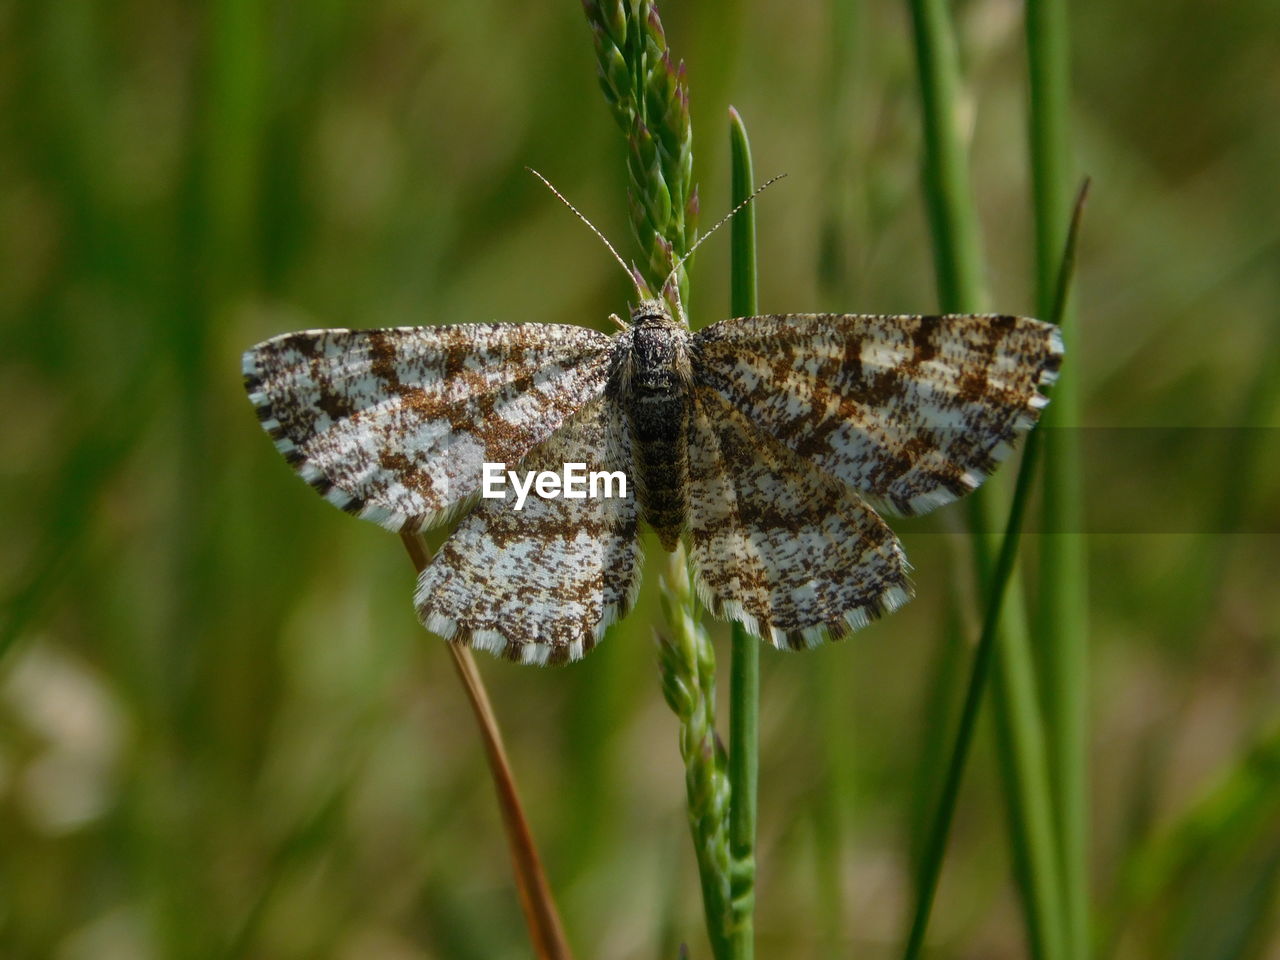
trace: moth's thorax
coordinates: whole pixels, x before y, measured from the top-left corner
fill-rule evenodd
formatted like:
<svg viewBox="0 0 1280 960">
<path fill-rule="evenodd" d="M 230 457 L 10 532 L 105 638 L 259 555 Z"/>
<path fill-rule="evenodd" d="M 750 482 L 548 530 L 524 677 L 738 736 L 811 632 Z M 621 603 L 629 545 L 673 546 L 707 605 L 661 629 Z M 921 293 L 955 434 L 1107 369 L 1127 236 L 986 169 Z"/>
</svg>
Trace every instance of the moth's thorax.
<svg viewBox="0 0 1280 960">
<path fill-rule="evenodd" d="M 665 549 L 674 550 L 686 522 L 688 507 L 688 441 L 692 407 L 692 373 L 688 349 L 689 331 L 673 319 L 665 303 L 660 300 L 644 301 L 631 312 L 632 328 L 623 334 L 622 362 L 617 383 L 618 399 L 625 410 L 633 447 L 635 483 L 644 516 L 657 533 Z"/>
</svg>

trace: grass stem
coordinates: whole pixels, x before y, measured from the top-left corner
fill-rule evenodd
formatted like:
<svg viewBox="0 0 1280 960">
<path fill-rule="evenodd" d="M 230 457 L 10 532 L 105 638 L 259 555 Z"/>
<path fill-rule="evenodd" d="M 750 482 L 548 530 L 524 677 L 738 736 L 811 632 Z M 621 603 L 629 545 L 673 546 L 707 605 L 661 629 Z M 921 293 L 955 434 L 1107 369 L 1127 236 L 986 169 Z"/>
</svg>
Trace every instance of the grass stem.
<svg viewBox="0 0 1280 960">
<path fill-rule="evenodd" d="M 729 780 L 731 801 L 730 818 L 732 939 L 734 960 L 750 960 L 754 955 L 755 851 L 757 810 L 760 640 L 749 634 L 739 622 L 732 625 L 731 647 Z M 755 205 L 746 203 L 731 222 L 731 315 L 737 317 L 757 314 Z M 754 179 L 749 140 L 741 117 L 732 106 L 729 111 L 732 176 L 731 209 L 736 208 L 753 193 Z"/>
<path fill-rule="evenodd" d="M 1080 420 L 1079 363 L 1065 364 L 1044 423 L 1052 429 L 1045 445 L 1043 482 L 1045 529 L 1058 531 L 1041 539 L 1040 591 L 1036 621 L 1037 635 L 1045 651 L 1044 706 L 1056 837 L 1060 862 L 1067 956 L 1071 960 L 1083 960 L 1089 954 L 1087 748 L 1088 706 L 1088 664 L 1087 563 L 1081 523 L 1083 509 L 1077 430 Z M 1035 224 L 1038 303 L 1042 317 L 1052 309 L 1060 282 L 1057 258 L 1070 224 L 1069 53 L 1066 0 L 1027 0 L 1026 21 L 1030 102 L 1031 165 Z M 1076 345 L 1074 317 L 1065 309 L 1059 321 L 1070 356 Z"/>
<path fill-rule="evenodd" d="M 906 956 L 917 956 L 922 946 L 963 771 L 997 641 L 1001 652 L 996 697 L 997 740 L 1009 816 L 1009 829 L 1031 955 L 1038 960 L 1064 960 L 1062 881 L 1036 684 L 1029 652 L 1022 593 L 1014 562 L 1017 536 L 1012 514 L 1025 506 L 1027 474 L 1034 466 L 1038 437 L 1024 455 L 1005 538 L 994 558 L 994 544 L 983 531 L 991 529 L 991 485 L 970 499 L 971 540 L 985 609 L 983 636 L 977 651 L 944 790 L 925 846 Z M 925 146 L 924 185 L 935 247 L 939 295 L 944 310 L 975 312 L 986 307 L 979 225 L 970 183 L 967 152 L 959 122 L 960 78 L 957 46 L 945 0 L 910 0 L 919 69 Z"/>
<path fill-rule="evenodd" d="M 519 795 L 514 776 L 505 749 L 499 725 L 481 676 L 469 648 L 457 643 L 448 643 L 458 675 L 478 723 L 508 841 L 520 901 L 537 960 L 573 960 L 555 901 L 550 889 Z M 421 573 L 430 560 L 425 543 L 417 534 L 402 534 L 402 540 L 417 571 Z"/>
<path fill-rule="evenodd" d="M 917 906 L 904 955 L 909 960 L 920 955 L 964 771 L 996 645 L 997 636 L 1005 611 L 1004 602 L 1016 564 L 1024 516 L 1044 438 L 1044 431 L 1034 429 L 1028 437 L 1016 479 L 1006 530 L 988 587 L 988 596 L 980 638 L 971 671 L 971 677 L 937 813 L 926 841 L 919 882 Z M 1080 191 L 1062 259 L 1053 317 L 1059 317 L 1066 306 L 1080 220 L 1088 183 Z M 1045 943 L 1057 954 L 1052 928 L 1039 928 Z"/>
<path fill-rule="evenodd" d="M 659 664 L 664 698 L 678 719 L 680 750 L 684 764 L 689 823 L 698 869 L 708 938 L 714 960 L 735 960 L 733 941 L 733 861 L 730 837 L 730 794 L 728 760 L 715 727 L 715 655 L 713 645 L 699 618 L 700 609 L 692 587 L 691 573 L 683 545 L 668 556 L 661 595 L 664 626 L 658 633 Z"/>
<path fill-rule="evenodd" d="M 957 107 L 960 96 L 959 55 L 945 0 L 910 0 L 919 75 L 924 141 L 923 180 L 934 248 L 939 297 L 944 309 L 975 313 L 985 300 L 979 221 L 975 202 L 970 189 L 969 163 Z"/>
</svg>

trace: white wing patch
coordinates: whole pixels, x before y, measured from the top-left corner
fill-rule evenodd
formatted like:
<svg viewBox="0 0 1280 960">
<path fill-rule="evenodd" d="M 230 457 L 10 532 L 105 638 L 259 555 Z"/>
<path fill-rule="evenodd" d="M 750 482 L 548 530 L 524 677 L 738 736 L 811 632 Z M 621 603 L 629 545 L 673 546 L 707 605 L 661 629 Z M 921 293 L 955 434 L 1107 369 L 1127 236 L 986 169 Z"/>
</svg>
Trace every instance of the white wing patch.
<svg viewBox="0 0 1280 960">
<path fill-rule="evenodd" d="M 341 330 L 308 331 L 275 337 L 245 352 L 243 366 L 246 387 L 264 427 L 296 470 L 335 505 L 395 530 L 415 530 L 433 525 L 480 488 L 483 461 L 515 463 L 603 390 L 612 346 L 610 337 L 580 326 L 529 324 L 478 324 L 357 331 Z"/>
<path fill-rule="evenodd" d="M 595 646 L 608 625 L 629 611 L 639 586 L 641 548 L 637 536 L 638 511 L 631 486 L 624 496 L 578 499 L 529 497 L 520 512 L 513 510 L 511 499 L 483 499 L 461 523 L 420 577 L 415 599 L 420 619 L 427 628 L 445 638 L 475 646 L 516 661 L 544 664 L 578 660 Z M 588 471 L 631 471 L 630 441 L 617 408 L 598 399 L 523 460 L 521 470 L 560 471 L 565 463 L 586 463 Z"/>
</svg>

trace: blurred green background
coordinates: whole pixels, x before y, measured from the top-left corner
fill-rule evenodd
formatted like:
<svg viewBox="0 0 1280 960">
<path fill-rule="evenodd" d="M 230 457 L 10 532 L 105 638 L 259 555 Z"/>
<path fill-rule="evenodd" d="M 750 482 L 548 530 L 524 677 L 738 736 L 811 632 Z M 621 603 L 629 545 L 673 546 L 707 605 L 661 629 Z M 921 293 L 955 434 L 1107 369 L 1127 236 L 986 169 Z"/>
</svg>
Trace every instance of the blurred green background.
<svg viewBox="0 0 1280 960">
<path fill-rule="evenodd" d="M 523 168 L 540 168 L 627 253 L 624 147 L 597 87 L 589 34 L 578 3 L 207 0 L 4 0 L 0 7 L 0 950 L 4 958 L 266 957 L 497 958 L 530 956 L 477 733 L 442 643 L 419 629 L 411 609 L 412 569 L 396 537 L 331 509 L 295 478 L 260 431 L 239 384 L 240 351 L 271 334 L 308 327 L 518 320 L 606 325 L 632 293 L 604 249 Z M 1083 0 L 1072 5 L 1078 169 L 1095 177 L 1078 270 L 1085 424 L 1102 427 L 1247 427 L 1224 455 L 1148 453 L 1119 477 L 1100 469 L 1088 497 L 1160 497 L 1171 532 L 1091 535 L 1093 887 L 1101 957 L 1280 958 L 1280 539 L 1238 519 L 1276 495 L 1280 383 L 1279 8 L 1270 0 Z M 761 309 L 926 312 L 937 302 L 919 183 L 919 109 L 907 13 L 899 2 L 720 2 L 664 8 L 671 47 L 688 62 L 704 224 L 728 208 L 726 105 L 735 103 L 750 126 L 758 175 L 791 174 L 760 199 Z M 919 598 L 848 642 L 808 654 L 763 653 L 759 929 L 761 958 L 893 957 L 899 951 L 922 820 L 954 722 L 946 707 L 963 677 L 940 668 L 957 625 L 946 623 L 947 596 L 970 591 L 960 510 L 952 508 L 906 533 Z M 660 697 L 653 643 L 655 550 L 641 606 L 581 665 L 539 670 L 481 659 L 571 940 L 580 958 L 673 958 L 682 939 L 706 956 L 674 722 Z M 1033 284 L 1022 7 L 1011 0 L 971 0 L 956 7 L 969 86 L 973 161 L 994 305 L 1029 312 Z M 969 772 L 931 934 L 933 957 L 1025 956 L 988 730 Z M 692 272 L 694 324 L 724 315 L 728 240 L 707 244 Z"/>
</svg>

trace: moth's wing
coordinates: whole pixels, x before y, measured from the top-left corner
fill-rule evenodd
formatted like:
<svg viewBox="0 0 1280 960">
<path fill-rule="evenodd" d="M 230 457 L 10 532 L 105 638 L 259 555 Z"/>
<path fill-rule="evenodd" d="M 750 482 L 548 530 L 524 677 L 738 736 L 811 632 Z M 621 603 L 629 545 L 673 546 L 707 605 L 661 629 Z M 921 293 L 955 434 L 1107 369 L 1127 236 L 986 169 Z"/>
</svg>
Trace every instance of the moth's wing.
<svg viewBox="0 0 1280 960">
<path fill-rule="evenodd" d="M 461 325 L 370 330 L 317 330 L 281 335 L 251 348 L 243 356 L 244 383 L 261 421 L 283 455 L 308 482 L 338 507 L 396 530 L 418 530 L 435 524 L 480 488 L 483 462 L 515 463 L 603 390 L 613 341 L 604 334 L 579 326 L 532 324 Z"/>
<path fill-rule="evenodd" d="M 520 470 L 561 472 L 566 464 L 586 464 L 586 472 L 621 472 L 628 478 L 624 496 L 544 499 L 531 492 L 518 512 L 509 488 L 505 499 L 480 499 L 420 576 L 415 599 L 420 619 L 428 629 L 446 639 L 467 644 L 516 661 L 543 664 L 578 660 L 595 646 L 609 624 L 625 615 L 632 605 L 639 586 L 641 550 L 637 537 L 637 506 L 629 480 L 631 472 L 630 439 L 618 409 L 605 397 L 589 403 L 563 428 L 525 457 Z"/>
<path fill-rule="evenodd" d="M 747 417 L 712 388 L 698 387 L 690 439 L 690 525 L 697 582 L 704 602 L 716 615 L 741 621 L 752 632 L 781 649 L 814 646 L 826 637 L 839 637 L 902 605 L 911 595 L 906 561 L 895 535 L 867 504 L 840 482 L 806 462 L 782 444 L 757 431 Z"/>
<path fill-rule="evenodd" d="M 696 382 L 718 392 L 764 431 L 880 505 L 906 515 L 925 512 L 974 490 L 1010 451 L 1012 440 L 1032 426 L 1048 400 L 1038 389 L 1054 380 L 1064 351 L 1057 327 L 1033 319 L 988 315 L 898 316 L 797 314 L 750 317 L 723 321 L 694 334 L 692 351 Z"/>
</svg>

